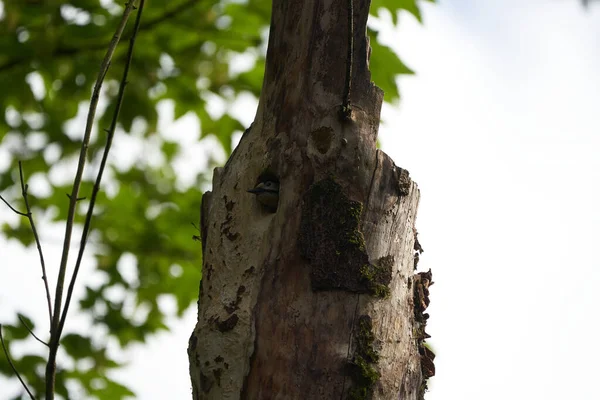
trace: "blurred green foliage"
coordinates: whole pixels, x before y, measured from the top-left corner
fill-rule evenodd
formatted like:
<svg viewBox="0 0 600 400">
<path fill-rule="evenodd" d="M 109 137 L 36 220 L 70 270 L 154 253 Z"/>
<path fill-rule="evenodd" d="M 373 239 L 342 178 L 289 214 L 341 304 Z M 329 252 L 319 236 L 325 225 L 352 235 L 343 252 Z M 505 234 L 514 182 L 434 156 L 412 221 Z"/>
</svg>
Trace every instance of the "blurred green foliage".
<svg viewBox="0 0 600 400">
<path fill-rule="evenodd" d="M 182 185 L 172 164 L 183 151 L 179 142 L 165 138 L 159 127 L 159 102 L 173 101 L 175 119 L 191 112 L 200 121 L 201 139 L 213 135 L 228 156 L 232 150 L 232 135 L 243 132 L 244 126 L 232 113 L 233 102 L 245 92 L 258 97 L 262 82 L 271 2 L 263 0 L 153 0 L 147 4 L 137 41 L 120 119 L 120 129 L 143 144 L 131 167 L 125 170 L 114 162 L 108 166 L 108 181 L 113 189 L 100 193 L 92 227 L 93 251 L 102 283 L 86 287 L 85 294 L 79 301 L 79 312 L 89 313 L 97 329 L 102 328 L 123 347 L 135 342 L 144 342 L 150 334 L 167 329 L 164 312 L 158 305 L 158 296 L 167 295 L 176 299 L 178 316 L 196 302 L 200 277 L 200 244 L 191 238 L 197 233 L 191 223 L 198 221 L 201 189 L 209 184 L 209 170 L 215 163 L 209 158 L 206 171 L 192 171 L 196 177 L 193 185 Z M 52 179 L 79 153 L 82 124 L 71 126 L 76 116 L 87 108 L 100 63 L 122 11 L 122 2 L 103 0 L 52 1 L 48 0 L 0 0 L 0 150 L 0 191 L 16 209 L 24 210 L 18 187 L 18 160 L 22 161 L 27 176 L 41 173 L 51 189 L 47 196 L 30 196 L 34 217 L 50 209 L 55 221 L 64 221 L 66 214 L 70 179 Z M 107 371 L 121 367 L 90 334 L 69 332 L 68 323 L 61 349 L 72 361 L 73 368 L 60 367 L 57 377 L 57 394 L 68 399 L 67 381 L 76 382 L 85 398 L 120 399 L 133 395 L 129 388 L 107 378 Z M 373 51 L 371 66 L 373 79 L 385 92 L 387 102 L 399 101 L 396 75 L 412 73 L 392 50 L 379 42 L 375 30 L 369 29 Z M 128 41 L 123 39 L 114 56 L 103 94 L 106 106 L 97 111 L 98 132 L 109 126 Z M 35 394 L 43 393 L 45 358 L 33 353 L 13 359 L 17 367 Z M 417 0 L 373 0 L 371 12 L 375 15 L 382 9 L 389 11 L 396 24 L 400 10 L 406 10 L 420 21 L 421 14 Z M 16 239 L 34 251 L 33 236 L 24 217 L 18 226 L 2 224 L 2 235 Z M 9 347 L 29 336 L 21 321 L 4 326 L 3 332 Z M 104 142 L 104 135 L 93 135 L 89 150 L 91 164 L 87 168 L 94 171 Z M 118 286 L 134 299 L 134 310 L 129 310 L 124 301 L 110 300 L 107 291 Z M 135 259 L 135 280 L 122 276 L 117 264 L 125 256 Z M 207 111 L 207 103 L 216 99 L 226 106 L 221 116 Z M 0 374 L 13 376 L 4 356 L 0 356 Z M 81 196 L 88 196 L 92 186 L 90 173 L 82 187 Z M 251 61 L 244 69 L 235 64 L 241 54 Z M 140 307 L 146 310 L 141 321 L 132 317 Z M 163 157 L 151 157 L 148 148 L 158 148 Z M 129 152 L 117 141 L 113 147 L 115 152 Z M 133 22 L 125 30 L 124 39 L 130 37 Z M 85 209 L 81 207 L 76 220 L 81 223 Z M 35 321 L 25 319 L 33 330 Z"/>
</svg>

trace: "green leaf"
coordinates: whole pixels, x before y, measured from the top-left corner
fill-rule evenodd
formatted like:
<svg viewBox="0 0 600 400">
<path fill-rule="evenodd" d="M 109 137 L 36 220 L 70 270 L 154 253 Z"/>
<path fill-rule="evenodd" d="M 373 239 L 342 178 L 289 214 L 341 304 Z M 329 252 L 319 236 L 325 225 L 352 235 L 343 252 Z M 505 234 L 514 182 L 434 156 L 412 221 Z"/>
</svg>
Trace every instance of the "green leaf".
<svg viewBox="0 0 600 400">
<path fill-rule="evenodd" d="M 19 325 L 15 325 L 5 324 L 2 325 L 2 329 L 4 338 L 8 341 L 17 340 L 22 340 L 26 338 L 29 334 L 28 330 L 23 326 L 19 322 Z"/>
<path fill-rule="evenodd" d="M 46 358 L 36 355 L 25 355 L 20 359 L 18 360 L 19 370 L 22 371 L 32 371 L 41 366 L 45 366 L 46 362 Z"/>
<path fill-rule="evenodd" d="M 419 22 L 422 22 L 422 17 L 420 9 L 418 5 L 418 0 L 372 0 L 371 5 L 371 10 L 373 14 L 375 11 L 383 8 L 389 10 L 392 16 L 393 21 L 394 25 L 398 23 L 398 12 L 401 10 L 405 10 L 412 14 Z M 427 0 L 431 2 L 435 2 L 435 0 Z"/>
<path fill-rule="evenodd" d="M 368 33 L 375 40 L 371 40 L 372 52 L 370 67 L 373 81 L 384 91 L 384 99 L 388 102 L 392 103 L 398 101 L 400 97 L 396 81 L 396 76 L 400 74 L 414 74 L 414 72 L 403 63 L 392 49 L 384 45 L 381 45 L 377 40 L 377 33 L 369 28 Z"/>
<path fill-rule="evenodd" d="M 6 223 L 2 224 L 2 231 L 6 236 L 11 238 L 16 239 L 20 242 L 26 247 L 34 243 L 34 236 L 29 225 L 20 224 L 15 227 L 13 227 Z"/>
<path fill-rule="evenodd" d="M 75 359 L 80 359 L 88 357 L 93 354 L 94 349 L 90 338 L 77 334 L 72 333 L 63 336 L 61 340 L 61 344 L 67 353 Z"/>
<path fill-rule="evenodd" d="M 106 385 L 104 389 L 98 394 L 98 399 L 114 400 L 123 399 L 129 397 L 134 397 L 135 393 L 125 386 L 115 381 L 108 379 L 105 380 Z"/>
</svg>

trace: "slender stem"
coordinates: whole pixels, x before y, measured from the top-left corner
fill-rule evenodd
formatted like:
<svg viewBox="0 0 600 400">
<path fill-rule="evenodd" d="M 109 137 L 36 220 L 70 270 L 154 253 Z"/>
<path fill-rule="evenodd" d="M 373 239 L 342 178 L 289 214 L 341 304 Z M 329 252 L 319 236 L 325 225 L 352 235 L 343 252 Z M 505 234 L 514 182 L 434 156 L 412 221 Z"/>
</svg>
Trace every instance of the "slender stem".
<svg viewBox="0 0 600 400">
<path fill-rule="evenodd" d="M 63 247 L 57 282 L 53 317 L 51 327 L 51 334 L 49 356 L 46 368 L 46 400 L 53 400 L 56 368 L 56 356 L 59 344 L 61 332 L 59 328 L 61 316 L 62 298 L 72 233 L 78 196 L 87 155 L 88 147 L 101 88 L 112 58 L 130 14 L 134 8 L 134 1 L 130 0 L 126 5 L 123 15 L 102 62 L 92 95 L 78 162 L 77 170 L 72 191 L 70 196 Z"/>
<path fill-rule="evenodd" d="M 47 301 L 49 316 L 49 321 L 52 325 L 52 302 L 47 277 L 44 258 L 40 240 L 36 229 L 28 199 L 28 195 L 27 191 L 28 187 L 25 183 L 23 176 L 22 165 L 21 161 L 19 161 L 19 171 L 22 194 L 26 207 L 27 212 L 25 213 L 19 211 L 12 207 L 8 201 L 6 201 L 0 194 L 0 199 L 14 212 L 19 215 L 27 217 L 29 221 L 39 254 L 42 271 L 42 279 L 44 283 Z"/>
<path fill-rule="evenodd" d="M 12 361 L 8 352 L 8 350 L 5 345 L 4 339 L 2 333 L 2 326 L 0 323 L 0 340 L 3 350 L 8 362 L 12 369 L 24 388 L 27 392 L 32 400 L 35 400 L 35 398 L 20 375 L 18 371 Z"/>
<path fill-rule="evenodd" d="M 11 206 L 11 204 L 0 195 L 0 200 L 1 200 L 14 212 L 19 215 L 27 217 L 27 213 L 24 213 L 17 210 Z"/>
<path fill-rule="evenodd" d="M 119 114 L 123 100 L 125 88 L 127 84 L 127 78 L 132 59 L 135 42 L 140 25 L 145 0 L 140 0 L 140 3 L 134 27 L 134 31 L 129 41 L 129 46 L 123 74 L 120 84 L 116 105 L 110 127 L 107 132 L 107 139 L 98 173 L 93 189 L 83 229 L 78 255 L 67 293 L 64 310 L 60 320 L 58 333 L 60 335 L 64 326 L 76 280 L 80 267 L 90 228 L 93 211 L 98 193 L 100 189 L 100 184 L 107 161 L 108 156 L 113 140 Z"/>
<path fill-rule="evenodd" d="M 42 272 L 42 279 L 44 283 L 49 317 L 50 327 L 52 324 L 52 303 L 50 291 L 47 276 L 45 262 L 39 236 L 36 229 L 28 199 L 28 187 L 25 183 L 21 161 L 18 162 L 19 168 L 20 181 L 22 193 L 27 212 L 26 215 L 29 221 L 34 237 L 38 251 Z"/>
<path fill-rule="evenodd" d="M 36 340 L 47 347 L 49 347 L 49 345 L 45 342 L 36 336 L 32 329 L 31 329 L 21 316 L 19 314 L 19 319 L 23 325 Z"/>
</svg>

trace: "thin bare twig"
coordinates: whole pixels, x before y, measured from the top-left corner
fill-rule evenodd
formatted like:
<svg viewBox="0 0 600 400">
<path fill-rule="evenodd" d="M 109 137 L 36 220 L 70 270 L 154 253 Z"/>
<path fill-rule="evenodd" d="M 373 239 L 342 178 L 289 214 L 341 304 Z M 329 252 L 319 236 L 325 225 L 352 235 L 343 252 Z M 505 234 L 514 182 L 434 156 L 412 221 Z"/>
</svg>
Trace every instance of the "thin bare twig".
<svg viewBox="0 0 600 400">
<path fill-rule="evenodd" d="M 28 216 L 27 213 L 24 213 L 17 210 L 11 206 L 11 204 L 0 195 L 0 200 L 1 200 L 14 212 L 19 215 L 27 217 Z"/>
<path fill-rule="evenodd" d="M 49 345 L 45 342 L 36 336 L 32 329 L 31 329 L 21 316 L 19 315 L 18 317 L 21 322 L 23 325 L 36 340 L 46 346 L 49 347 Z"/>
<path fill-rule="evenodd" d="M 86 199 L 86 197 L 84 196 L 82 197 L 80 197 L 75 200 L 77 201 L 81 201 Z M 71 195 L 67 193 L 65 193 L 68 198 L 71 199 Z"/>
<path fill-rule="evenodd" d="M 22 197 L 23 197 L 27 212 L 25 216 L 28 218 L 37 247 L 42 271 L 42 279 L 44 283 L 49 317 L 49 323 L 52 324 L 52 304 L 50 291 L 47 276 L 44 258 L 40 240 L 36 229 L 28 199 L 28 185 L 25 184 L 21 161 L 18 162 L 19 168 L 20 181 L 22 192 Z"/>
<path fill-rule="evenodd" d="M 129 46 L 124 69 L 119 88 L 115 110 L 112 119 L 110 127 L 107 131 L 107 137 L 102 158 L 90 200 L 81 238 L 78 255 L 67 293 L 64 310 L 60 320 L 58 333 L 61 333 L 65 323 L 70 303 L 76 280 L 80 267 L 90 229 L 91 221 L 96 200 L 108 156 L 113 140 L 119 114 L 123 100 L 125 88 L 127 84 L 127 78 L 133 55 L 133 51 L 136 37 L 140 27 L 140 23 L 144 6 L 145 0 L 140 0 L 140 2 L 132 36 L 129 41 Z"/>
<path fill-rule="evenodd" d="M 56 359 L 61 333 L 61 315 L 62 299 L 73 227 L 78 196 L 87 155 L 88 147 L 101 89 L 113 55 L 127 22 L 129 16 L 134 8 L 134 1 L 130 0 L 126 5 L 121 20 L 109 45 L 105 56 L 101 64 L 99 73 L 93 91 L 88 113 L 85 130 L 80 152 L 76 175 L 74 179 L 72 192 L 70 196 L 63 248 L 58 275 L 51 332 L 49 356 L 46 368 L 46 400 L 54 400 L 54 391 L 56 367 Z"/>
<path fill-rule="evenodd" d="M 35 400 L 35 398 L 20 375 L 18 371 L 12 361 L 8 352 L 8 350 L 5 345 L 4 339 L 2 333 L 2 324 L 0 324 L 0 341 L 2 345 L 3 350 L 8 362 L 12 369 L 24 388 L 27 392 L 32 400 Z"/>
<path fill-rule="evenodd" d="M 19 171 L 22 194 L 26 207 L 27 212 L 25 213 L 19 211 L 12 207 L 9 202 L 0 195 L 0 198 L 12 211 L 21 216 L 27 217 L 29 221 L 39 254 L 42 271 L 42 279 L 44 283 L 47 301 L 50 325 L 52 322 L 52 304 L 50 292 L 47 277 L 44 258 L 40 240 L 37 232 L 28 200 L 28 195 L 27 191 L 28 187 L 24 182 L 21 160 L 19 162 Z"/>
</svg>

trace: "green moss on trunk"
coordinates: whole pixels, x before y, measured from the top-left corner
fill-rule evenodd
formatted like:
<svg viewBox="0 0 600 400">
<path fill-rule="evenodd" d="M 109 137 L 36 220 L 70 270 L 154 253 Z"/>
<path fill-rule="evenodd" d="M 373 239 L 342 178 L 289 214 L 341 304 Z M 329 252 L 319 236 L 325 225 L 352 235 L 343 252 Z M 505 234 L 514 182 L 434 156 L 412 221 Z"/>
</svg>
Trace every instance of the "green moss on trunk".
<svg viewBox="0 0 600 400">
<path fill-rule="evenodd" d="M 372 398 L 373 389 L 376 383 L 380 379 L 380 374 L 376 367 L 379 358 L 379 354 L 375 348 L 375 337 L 373 333 L 372 320 L 368 315 L 363 315 L 358 318 L 358 323 L 355 330 L 355 349 L 353 358 L 350 364 L 350 374 L 353 384 L 350 388 L 348 394 L 348 398 L 354 400 L 366 400 Z"/>
<path fill-rule="evenodd" d="M 338 289 L 361 293 L 369 293 L 383 298 L 389 294 L 388 285 L 391 279 L 391 264 L 381 258 L 377 265 L 371 264 L 365 246 L 365 241 L 360 226 L 362 211 L 362 203 L 348 199 L 341 186 L 330 177 L 315 183 L 309 189 L 304 198 L 299 240 L 300 254 L 311 262 L 311 282 L 314 290 L 325 290 Z"/>
</svg>

